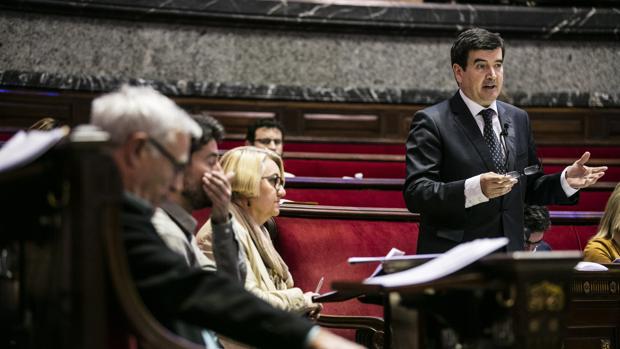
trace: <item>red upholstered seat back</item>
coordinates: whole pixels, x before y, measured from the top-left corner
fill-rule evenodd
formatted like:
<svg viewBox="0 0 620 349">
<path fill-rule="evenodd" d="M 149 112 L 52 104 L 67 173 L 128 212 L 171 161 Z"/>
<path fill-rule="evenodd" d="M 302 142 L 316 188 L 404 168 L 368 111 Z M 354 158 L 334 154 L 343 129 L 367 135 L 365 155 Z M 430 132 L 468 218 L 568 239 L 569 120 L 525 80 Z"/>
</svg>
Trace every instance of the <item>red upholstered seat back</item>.
<svg viewBox="0 0 620 349">
<path fill-rule="evenodd" d="M 578 250 L 582 251 L 590 238 L 596 233 L 597 227 L 596 225 L 552 225 L 550 229 L 544 234 L 544 240 L 551 246 L 553 250 Z"/>
<path fill-rule="evenodd" d="M 331 282 L 335 280 L 361 280 L 369 276 L 376 267 L 376 264 L 348 265 L 347 258 L 353 256 L 381 256 L 387 254 L 391 248 L 395 247 L 409 254 L 414 254 L 417 246 L 418 223 L 410 221 L 389 221 L 342 219 L 327 219 L 284 217 L 276 217 L 278 233 L 276 247 L 289 267 L 297 286 L 306 291 L 313 291 L 321 277 L 325 278 L 322 293 L 330 290 Z M 326 303 L 324 313 L 332 315 L 353 315 L 382 316 L 382 307 L 364 304 L 354 299 L 345 302 L 337 303 Z"/>
<path fill-rule="evenodd" d="M 333 177 L 353 176 L 357 173 L 363 173 L 364 178 L 405 178 L 406 173 L 405 168 L 405 162 L 387 161 L 364 161 L 332 160 L 314 159 L 310 160 L 304 159 L 284 159 L 284 166 L 285 170 L 298 176 Z"/>
<path fill-rule="evenodd" d="M 405 154 L 405 146 L 404 139 L 402 143 L 339 143 L 317 142 L 307 142 L 285 141 L 285 152 L 307 152 L 330 153 L 374 154 Z M 223 149 L 231 149 L 238 146 L 244 145 L 244 141 L 225 140 L 219 145 Z"/>
<path fill-rule="evenodd" d="M 377 207 L 406 208 L 403 196 L 402 191 L 398 190 L 357 189 L 324 188 L 286 188 L 287 193 L 285 199 L 304 202 L 315 202 L 321 205 L 343 206 L 364 207 Z"/>
<path fill-rule="evenodd" d="M 605 174 L 601 179 L 601 181 L 620 182 L 620 166 L 609 166 Z M 566 166 L 562 165 L 545 165 L 544 168 L 544 172 L 548 174 L 557 173 L 562 172 Z"/>
<path fill-rule="evenodd" d="M 547 206 L 549 210 L 554 211 L 604 211 L 607 202 L 611 194 L 611 190 L 603 191 L 591 191 L 581 190 L 580 196 L 578 204 L 574 205 L 551 205 Z"/>
<path fill-rule="evenodd" d="M 302 202 L 314 202 L 320 205 L 346 206 L 361 207 L 375 207 L 406 208 L 401 190 L 359 189 L 327 188 L 293 188 L 286 188 L 287 193 L 285 199 Z M 574 205 L 548 205 L 549 210 L 556 211 L 604 211 L 606 203 L 612 191 L 608 189 L 599 191 L 591 190 L 582 190 L 578 204 Z"/>
<path fill-rule="evenodd" d="M 345 153 L 362 154 L 405 154 L 405 138 L 401 143 L 348 143 L 320 142 L 318 141 L 312 142 L 285 141 L 284 151 L 295 152 Z M 543 158 L 568 158 L 576 160 L 586 151 L 590 152 L 594 158 L 617 158 L 620 153 L 620 147 L 616 146 L 576 145 L 562 145 L 558 146 L 548 145 L 541 145 L 537 147 L 538 155 Z M 230 149 L 244 144 L 244 141 L 238 140 L 224 140 L 220 146 L 223 149 Z"/>
<path fill-rule="evenodd" d="M 550 158 L 568 158 L 576 160 L 581 157 L 584 152 L 589 151 L 592 158 L 618 158 L 620 154 L 620 147 L 614 146 L 599 146 L 593 145 L 575 146 L 564 145 L 560 146 L 538 146 L 537 149 L 538 155 L 544 160 L 545 157 Z"/>
</svg>

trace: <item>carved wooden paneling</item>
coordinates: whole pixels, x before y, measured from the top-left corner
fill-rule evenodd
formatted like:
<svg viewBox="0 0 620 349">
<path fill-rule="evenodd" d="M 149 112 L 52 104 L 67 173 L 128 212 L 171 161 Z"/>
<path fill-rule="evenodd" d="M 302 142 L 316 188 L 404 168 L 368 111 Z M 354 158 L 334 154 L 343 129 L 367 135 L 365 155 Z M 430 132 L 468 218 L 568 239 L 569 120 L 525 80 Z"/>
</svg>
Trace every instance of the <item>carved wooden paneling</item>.
<svg viewBox="0 0 620 349">
<path fill-rule="evenodd" d="M 234 134 L 245 135 L 247 128 L 257 120 L 262 119 L 275 118 L 277 114 L 275 112 L 259 111 L 229 111 L 209 110 L 205 110 L 205 112 L 217 119 L 223 124 L 227 133 Z"/>
<path fill-rule="evenodd" d="M 379 138 L 383 135 L 378 115 L 366 114 L 357 114 L 353 115 L 328 113 L 304 113 L 304 135 L 309 136 L 326 136 L 355 137 L 359 136 L 366 137 L 374 137 Z"/>
<path fill-rule="evenodd" d="M 414 113 L 426 106 L 416 105 L 337 103 L 197 98 L 182 97 L 173 99 L 191 113 L 208 112 L 222 122 L 227 132 L 227 139 L 244 139 L 247 127 L 258 118 L 276 118 L 285 126 L 287 141 L 350 142 L 385 143 L 403 144 L 406 139 Z M 530 114 L 536 142 L 540 145 L 620 145 L 620 108 L 525 108 Z M 98 94 L 81 92 L 52 92 L 29 90 L 2 90 L 0 94 L 0 127 L 27 127 L 40 118 L 50 116 L 70 125 L 88 122 L 91 101 Z"/>
<path fill-rule="evenodd" d="M 51 117 L 61 122 L 59 123 L 72 125 L 87 122 L 90 111 L 90 102 L 93 98 L 87 95 L 81 96 L 70 94 L 64 94 L 52 92 L 24 91 L 3 91 L 0 95 L 0 127 L 11 127 L 24 128 L 28 127 L 38 120 L 45 117 Z"/>
<path fill-rule="evenodd" d="M 530 117 L 535 138 L 539 144 L 601 144 L 612 143 L 617 144 L 620 140 L 620 109 L 610 108 L 611 109 L 583 108 L 527 108 Z"/>
</svg>

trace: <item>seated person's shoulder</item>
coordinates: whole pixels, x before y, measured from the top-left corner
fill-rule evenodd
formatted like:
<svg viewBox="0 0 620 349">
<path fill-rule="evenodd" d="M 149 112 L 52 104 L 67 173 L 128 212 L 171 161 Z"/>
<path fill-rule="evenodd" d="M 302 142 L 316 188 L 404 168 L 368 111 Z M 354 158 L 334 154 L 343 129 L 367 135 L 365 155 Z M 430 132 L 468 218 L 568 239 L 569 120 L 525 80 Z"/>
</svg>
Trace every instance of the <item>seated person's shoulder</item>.
<svg viewBox="0 0 620 349">
<path fill-rule="evenodd" d="M 611 263 L 616 257 L 612 255 L 612 247 L 613 241 L 602 237 L 598 237 L 590 240 L 584 249 L 584 260 L 587 261 L 599 263 Z"/>
</svg>

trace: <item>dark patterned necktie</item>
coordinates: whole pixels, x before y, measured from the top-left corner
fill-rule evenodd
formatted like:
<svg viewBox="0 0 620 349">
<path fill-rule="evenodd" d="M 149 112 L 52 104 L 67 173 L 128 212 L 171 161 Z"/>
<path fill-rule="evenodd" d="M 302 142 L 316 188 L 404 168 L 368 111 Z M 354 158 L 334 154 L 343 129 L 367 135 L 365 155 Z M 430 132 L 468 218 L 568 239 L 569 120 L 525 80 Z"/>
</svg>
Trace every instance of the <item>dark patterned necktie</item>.
<svg viewBox="0 0 620 349">
<path fill-rule="evenodd" d="M 492 118 L 495 113 L 492 109 L 484 109 L 478 114 L 482 115 L 484 122 L 483 134 L 486 143 L 489 148 L 493 162 L 498 173 L 502 174 L 506 173 L 505 166 L 505 159 L 497 137 L 493 130 L 492 123 Z"/>
</svg>

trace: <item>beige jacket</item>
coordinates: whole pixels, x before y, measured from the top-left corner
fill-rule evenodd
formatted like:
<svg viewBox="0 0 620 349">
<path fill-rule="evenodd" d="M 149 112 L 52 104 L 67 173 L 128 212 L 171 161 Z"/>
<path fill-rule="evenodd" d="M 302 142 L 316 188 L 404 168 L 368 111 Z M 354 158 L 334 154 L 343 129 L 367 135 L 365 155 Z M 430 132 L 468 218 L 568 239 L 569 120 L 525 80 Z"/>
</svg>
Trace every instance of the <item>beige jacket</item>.
<svg viewBox="0 0 620 349">
<path fill-rule="evenodd" d="M 271 278 L 267 267 L 263 261 L 255 243 L 247 230 L 233 217 L 233 229 L 236 235 L 237 240 L 242 248 L 247 268 L 247 273 L 245 283 L 245 288 L 259 297 L 278 308 L 288 311 L 295 312 L 302 314 L 309 310 L 306 303 L 302 290 L 296 287 L 288 288 L 284 282 L 277 283 Z M 197 239 L 198 245 L 208 259 L 214 261 L 211 239 L 212 234 L 210 221 L 200 229 L 197 235 Z M 263 227 L 263 233 L 268 234 L 268 233 Z"/>
</svg>

